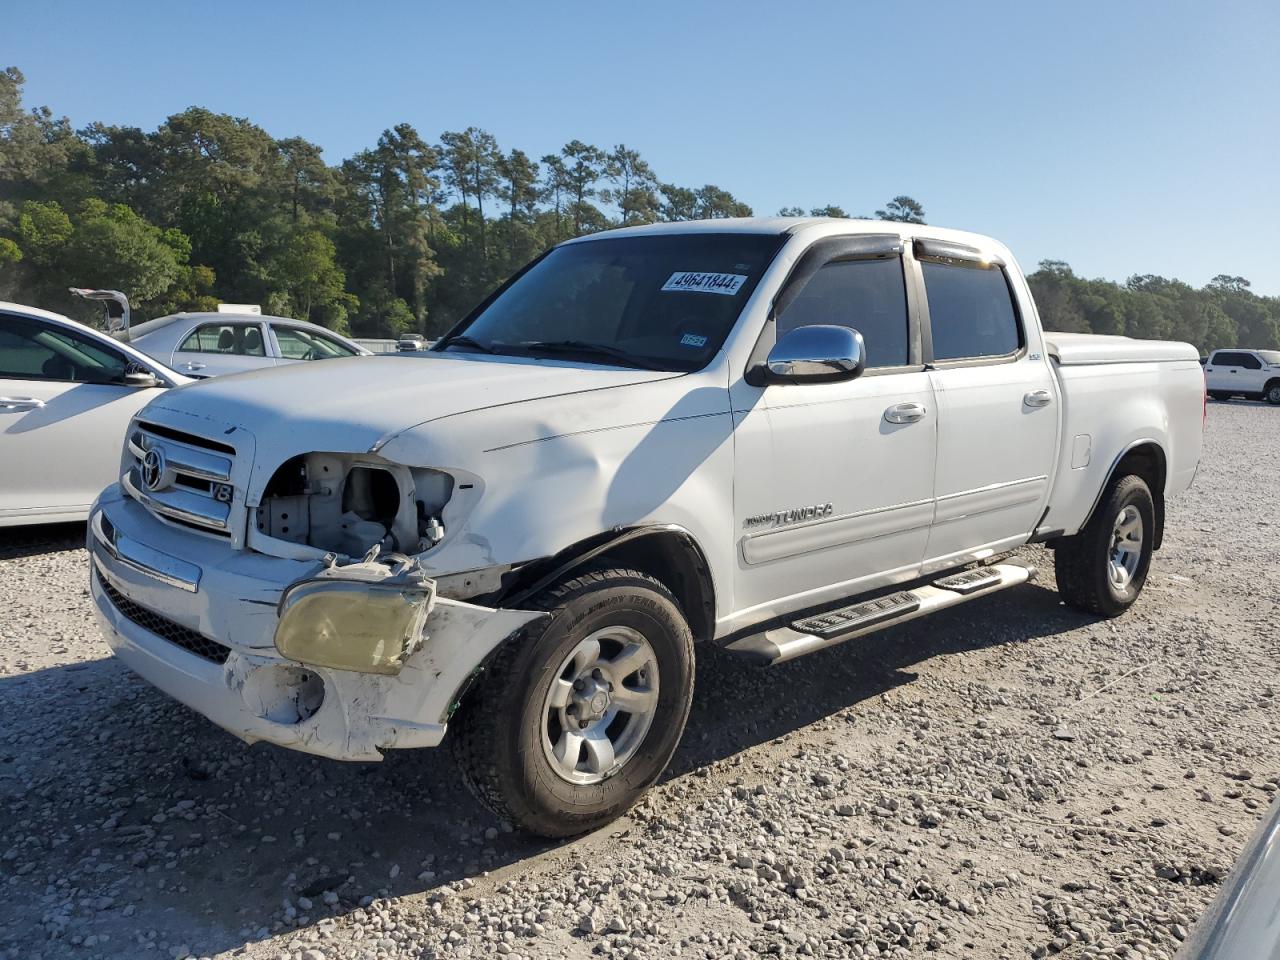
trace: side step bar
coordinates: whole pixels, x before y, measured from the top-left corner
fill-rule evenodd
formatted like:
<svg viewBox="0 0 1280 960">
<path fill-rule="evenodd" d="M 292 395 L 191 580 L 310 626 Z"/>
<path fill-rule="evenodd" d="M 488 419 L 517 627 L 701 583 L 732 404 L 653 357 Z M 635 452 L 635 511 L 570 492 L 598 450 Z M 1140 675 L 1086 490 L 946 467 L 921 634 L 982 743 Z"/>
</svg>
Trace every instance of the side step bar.
<svg viewBox="0 0 1280 960">
<path fill-rule="evenodd" d="M 907 622 L 1034 579 L 1038 575 L 1035 566 L 1012 560 L 946 576 L 929 584 L 800 619 L 789 624 L 739 639 L 725 647 L 728 652 L 765 664 L 779 663 L 901 623 Z"/>
</svg>

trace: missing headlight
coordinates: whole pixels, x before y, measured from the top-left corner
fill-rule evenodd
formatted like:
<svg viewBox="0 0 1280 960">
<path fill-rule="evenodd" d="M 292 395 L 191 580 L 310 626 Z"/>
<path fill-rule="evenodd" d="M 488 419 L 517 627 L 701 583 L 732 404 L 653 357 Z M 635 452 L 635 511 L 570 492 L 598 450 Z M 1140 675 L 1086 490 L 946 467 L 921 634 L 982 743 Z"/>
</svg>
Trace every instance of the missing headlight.
<svg viewBox="0 0 1280 960">
<path fill-rule="evenodd" d="M 385 551 L 419 552 L 423 535 L 415 484 L 418 478 L 404 467 L 355 455 L 312 453 L 291 458 L 276 471 L 264 492 L 255 520 L 258 531 L 269 537 L 310 546 L 345 556 L 362 556 L 376 545 Z"/>
</svg>

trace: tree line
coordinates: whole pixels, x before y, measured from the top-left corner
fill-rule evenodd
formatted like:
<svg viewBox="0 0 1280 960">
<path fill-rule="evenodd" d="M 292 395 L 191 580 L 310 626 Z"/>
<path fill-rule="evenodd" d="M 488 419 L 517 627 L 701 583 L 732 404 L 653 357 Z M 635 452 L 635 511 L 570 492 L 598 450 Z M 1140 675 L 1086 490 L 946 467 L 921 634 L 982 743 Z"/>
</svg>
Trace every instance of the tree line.
<svg viewBox="0 0 1280 960">
<path fill-rule="evenodd" d="M 691 187 L 663 181 L 638 151 L 622 143 L 607 149 L 573 139 L 557 152 L 538 157 L 500 145 L 491 133 L 472 127 L 427 140 L 409 123 L 384 131 L 375 145 L 333 166 L 324 161 L 320 147 L 300 137 L 277 139 L 249 120 L 193 107 L 170 117 L 152 131 L 94 122 L 79 130 L 45 106 L 24 108 L 22 72 L 12 67 L 0 71 L 0 297 L 96 320 L 94 309 L 69 297 L 68 286 L 98 286 L 125 290 L 139 319 L 181 310 L 211 310 L 220 302 L 260 303 L 266 312 L 312 320 L 336 330 L 363 336 L 396 336 L 405 332 L 441 333 L 519 266 L 561 240 L 609 228 L 654 222 L 752 215 L 751 207 L 715 184 Z M 1030 279 L 1047 328 L 1187 339 L 1204 350 L 1226 345 L 1275 346 L 1280 342 L 1280 300 L 1252 295 L 1244 278 L 1221 276 L 1202 289 L 1154 276 L 1132 277 L 1125 285 L 1079 278 L 1061 261 L 1045 261 Z M 924 223 L 924 207 L 910 196 L 898 196 L 867 217 Z M 778 215 L 849 216 L 839 205 L 783 208 Z"/>
</svg>

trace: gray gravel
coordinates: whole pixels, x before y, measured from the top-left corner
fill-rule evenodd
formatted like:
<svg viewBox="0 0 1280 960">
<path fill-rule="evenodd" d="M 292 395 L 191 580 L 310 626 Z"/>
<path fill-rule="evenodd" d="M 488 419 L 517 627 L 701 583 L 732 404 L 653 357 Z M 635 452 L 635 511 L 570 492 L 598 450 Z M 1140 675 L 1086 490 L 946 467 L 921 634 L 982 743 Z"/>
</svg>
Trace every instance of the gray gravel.
<svg viewBox="0 0 1280 960">
<path fill-rule="evenodd" d="M 1280 782 L 1280 741 L 1276 721 L 1280 411 L 1255 404 L 1211 404 L 1205 460 L 1193 491 L 1170 506 L 1167 538 L 1141 603 L 1121 620 L 1102 623 L 1063 608 L 1052 588 L 1052 553 L 1031 551 L 1044 573 L 1035 584 L 768 671 L 751 668 L 710 650 L 701 657 L 694 714 L 669 776 L 632 815 L 593 835 L 557 846 L 528 839 L 495 822 L 461 790 L 445 750 L 392 755 L 384 764 L 335 764 L 264 745 L 247 748 L 110 661 L 90 617 L 81 527 L 0 532 L 0 892 L 0 958 L 240 956 L 316 960 L 344 957 L 750 957 L 755 956 L 1170 957 L 1207 903 Z"/>
</svg>

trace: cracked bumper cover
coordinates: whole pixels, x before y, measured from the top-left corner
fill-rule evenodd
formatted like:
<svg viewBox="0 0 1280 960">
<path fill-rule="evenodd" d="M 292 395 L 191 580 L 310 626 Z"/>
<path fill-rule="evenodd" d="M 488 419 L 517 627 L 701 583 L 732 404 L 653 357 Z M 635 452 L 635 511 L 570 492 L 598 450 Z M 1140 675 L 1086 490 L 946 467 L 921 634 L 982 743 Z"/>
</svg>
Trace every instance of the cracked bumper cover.
<svg viewBox="0 0 1280 960">
<path fill-rule="evenodd" d="M 406 656 L 394 675 L 310 666 L 282 657 L 274 645 L 279 600 L 287 586 L 316 572 L 316 563 L 266 557 L 163 524 L 114 487 L 107 490 L 91 513 L 89 540 L 91 593 L 96 615 L 110 648 L 121 661 L 155 686 L 247 742 L 266 741 L 313 754 L 344 760 L 379 760 L 384 749 L 436 746 L 443 738 L 451 712 L 473 673 L 506 638 L 545 614 L 534 611 L 494 609 L 436 597 L 432 598 L 420 646 Z M 225 664 L 202 657 L 146 628 L 116 607 L 99 578 L 129 602 L 226 647 Z M 155 566 L 195 575 L 195 590 L 149 570 Z M 123 549 L 111 549 L 97 533 L 105 527 Z"/>
</svg>

